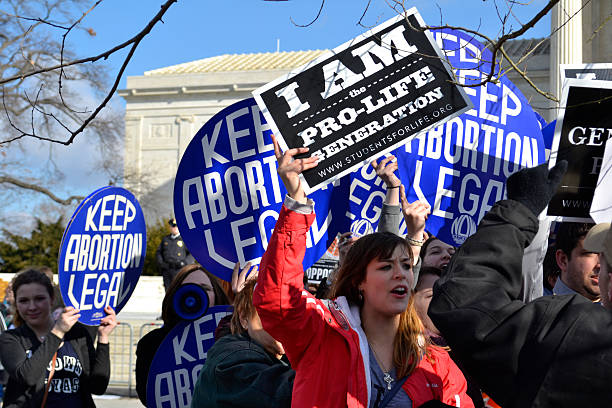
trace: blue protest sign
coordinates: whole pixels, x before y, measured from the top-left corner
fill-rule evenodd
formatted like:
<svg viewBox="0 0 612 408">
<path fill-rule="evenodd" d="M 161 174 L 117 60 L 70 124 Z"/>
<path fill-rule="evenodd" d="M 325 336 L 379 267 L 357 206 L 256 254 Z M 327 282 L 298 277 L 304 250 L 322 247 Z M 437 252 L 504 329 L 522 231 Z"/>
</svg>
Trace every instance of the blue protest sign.
<svg viewBox="0 0 612 408">
<path fill-rule="evenodd" d="M 77 208 L 69 220 L 63 232 L 61 241 L 62 243 L 66 235 L 66 232 L 69 230 L 70 226 L 74 219 L 80 211 L 83 206 L 84 205 L 90 201 L 92 197 L 99 193 L 101 191 L 110 188 L 112 188 L 112 186 L 105 186 L 98 189 L 91 193 L 84 199 L 78 204 Z"/>
<path fill-rule="evenodd" d="M 105 316 L 104 307 L 110 304 L 118 313 L 127 302 L 137 283 L 143 268 L 146 250 L 146 227 L 143 214 L 138 202 L 130 192 L 120 187 L 107 187 L 97 190 L 79 205 L 65 231 L 61 244 L 58 266 L 60 290 L 65 304 L 79 309 L 81 316 L 78 320 L 85 324 L 96 325 Z"/>
<path fill-rule="evenodd" d="M 446 123 L 416 137 L 393 153 L 398 157 L 400 176 L 407 188 L 407 197 L 410 202 L 419 199 L 425 200 L 432 206 L 432 212 L 427 221 L 427 229 L 443 241 L 451 245 L 460 245 L 474 232 L 479 221 L 495 202 L 505 197 L 505 181 L 508 176 L 522 168 L 538 165 L 545 160 L 544 147 L 540 125 L 527 101 L 518 89 L 504 75 L 499 76 L 497 65 L 494 72 L 497 81 L 474 87 L 465 88 L 474 105 L 473 109 Z M 491 68 L 492 54 L 469 35 L 462 32 L 445 29 L 433 32 L 435 39 L 443 49 L 460 83 L 477 84 L 483 80 Z"/>
<path fill-rule="evenodd" d="M 548 124 L 543 116 L 538 113 L 537 111 L 533 111 L 540 126 L 540 129 L 544 129 L 547 125 Z"/>
<path fill-rule="evenodd" d="M 152 361 L 147 379 L 146 398 L 148 407 L 165 408 L 186 407 L 190 406 L 192 396 L 199 373 L 206 360 L 207 352 L 214 343 L 214 332 L 220 320 L 233 312 L 233 307 L 225 305 L 211 307 L 204 316 L 194 321 L 183 321 L 177 324 L 167 335 L 159 347 Z"/>
<path fill-rule="evenodd" d="M 187 147 L 180 162 L 174 184 L 174 213 L 182 237 L 193 256 L 212 273 L 225 280 L 230 281 L 233 267 L 238 260 L 242 266 L 249 261 L 257 264 L 266 248 L 284 199 L 286 191 L 276 172 L 277 164 L 270 136 L 271 132 L 253 97 L 228 106 L 214 116 L 200 129 Z M 332 190 L 331 185 L 310 195 L 314 199 L 317 218 L 309 232 L 304 267 L 307 268 L 319 259 L 339 230 L 330 226 L 334 217 L 331 211 Z M 346 201 L 342 207 L 346 213 Z"/>
<path fill-rule="evenodd" d="M 557 120 L 553 120 L 553 121 L 545 126 L 542 130 L 543 139 L 545 146 L 546 149 L 551 150 L 552 148 L 554 137 L 556 124 Z"/>
</svg>

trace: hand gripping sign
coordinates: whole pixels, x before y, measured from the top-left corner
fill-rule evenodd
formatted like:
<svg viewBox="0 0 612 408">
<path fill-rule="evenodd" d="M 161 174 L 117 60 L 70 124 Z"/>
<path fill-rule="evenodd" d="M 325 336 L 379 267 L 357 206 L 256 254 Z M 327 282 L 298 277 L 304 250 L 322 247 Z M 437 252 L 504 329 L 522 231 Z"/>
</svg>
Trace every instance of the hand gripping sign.
<svg viewBox="0 0 612 408">
<path fill-rule="evenodd" d="M 267 84 L 253 93 L 267 120 L 276 135 L 283 150 L 305 146 L 311 149 L 306 155 L 317 155 L 320 165 L 303 173 L 303 185 L 307 194 L 359 168 L 363 163 L 394 149 L 419 132 L 450 119 L 471 108 L 470 101 L 464 90 L 456 85 L 440 49 L 436 45 L 429 31 L 420 29 L 425 23 L 414 7 L 402 15 L 395 17 L 282 77 Z"/>
<path fill-rule="evenodd" d="M 65 304 L 81 310 L 80 322 L 95 326 L 105 315 L 103 308 L 110 304 L 118 313 L 127 302 L 137 283 L 143 267 L 146 250 L 146 227 L 143 214 L 138 202 L 130 192 L 120 187 L 104 187 L 91 194 L 79 205 L 68 224 L 61 243 L 58 269 L 60 290 Z"/>
<path fill-rule="evenodd" d="M 166 408 L 189 407 L 196 382 L 206 359 L 207 352 L 214 343 L 214 332 L 220 320 L 227 315 L 231 314 L 233 309 L 231 306 L 215 306 L 208 309 L 205 315 L 193 321 L 181 321 L 167 335 L 159 347 L 153 359 L 149 372 L 147 383 L 147 406 L 153 408 Z"/>
<path fill-rule="evenodd" d="M 425 200 L 431 205 L 432 211 L 427 221 L 427 229 L 443 241 L 454 246 L 460 245 L 475 232 L 477 224 L 494 203 L 505 197 L 505 179 L 520 168 L 536 166 L 545 160 L 544 147 L 539 123 L 527 101 L 518 89 L 504 76 L 495 71 L 496 82 L 489 82 L 481 86 L 464 88 L 473 101 L 474 108 L 442 125 L 420 134 L 394 153 L 398 158 L 400 175 L 407 188 L 408 201 Z M 477 84 L 490 72 L 491 53 L 469 35 L 454 30 L 440 30 L 433 33 L 435 39 L 444 50 L 460 82 L 467 84 Z"/>
<path fill-rule="evenodd" d="M 242 266 L 249 261 L 258 263 L 266 247 L 279 214 L 286 191 L 276 172 L 277 164 L 270 136 L 270 128 L 265 122 L 254 99 L 250 98 L 233 104 L 215 115 L 199 130 L 188 146 L 180 162 L 174 184 L 174 212 L 181 236 L 194 257 L 212 273 L 225 280 L 230 281 L 234 263 L 239 261 Z M 308 233 L 304 267 L 308 268 L 323 254 L 339 230 L 329 228 L 333 217 L 331 212 L 332 188 L 316 191 L 311 197 L 315 202 L 316 220 Z"/>
</svg>

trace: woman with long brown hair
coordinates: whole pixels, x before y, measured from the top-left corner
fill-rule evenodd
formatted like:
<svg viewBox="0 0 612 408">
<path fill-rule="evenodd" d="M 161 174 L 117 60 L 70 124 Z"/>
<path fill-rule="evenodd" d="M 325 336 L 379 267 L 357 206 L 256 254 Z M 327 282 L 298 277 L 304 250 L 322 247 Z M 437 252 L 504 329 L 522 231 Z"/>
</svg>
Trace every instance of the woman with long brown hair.
<svg viewBox="0 0 612 408">
<path fill-rule="evenodd" d="M 412 293 L 413 280 L 411 248 L 405 240 L 391 233 L 377 233 L 362 237 L 352 246 L 338 272 L 331 292 L 332 300 L 325 302 L 316 299 L 303 289 L 302 280 L 303 273 L 302 262 L 305 253 L 307 232 L 314 219 L 314 203 L 305 196 L 299 177 L 301 172 L 316 166 L 316 157 L 294 160 L 293 155 L 307 153 L 307 148 L 291 149 L 282 154 L 274 139 L 275 152 L 278 162 L 278 172 L 288 192 L 266 252 L 262 258 L 254 302 L 265 330 L 282 343 L 296 373 L 292 401 L 292 407 L 384 407 L 419 407 L 429 401 L 456 407 L 474 407 L 466 392 L 465 378 L 444 350 L 429 343 L 415 309 Z"/>
<path fill-rule="evenodd" d="M 180 322 L 181 318 L 177 315 L 172 305 L 174 296 L 177 290 L 183 285 L 189 283 L 200 285 L 207 293 L 209 300 L 209 307 L 217 305 L 225 305 L 230 304 L 229 299 L 217 280 L 217 278 L 200 265 L 196 264 L 192 264 L 183 267 L 173 279 L 170 284 L 162 302 L 162 317 L 164 324 L 162 327 L 151 331 L 141 338 L 138 342 L 136 352 L 136 388 L 138 396 L 142 403 L 146 406 L 146 387 L 150 366 L 157 350 L 165 337 L 176 324 Z"/>
</svg>

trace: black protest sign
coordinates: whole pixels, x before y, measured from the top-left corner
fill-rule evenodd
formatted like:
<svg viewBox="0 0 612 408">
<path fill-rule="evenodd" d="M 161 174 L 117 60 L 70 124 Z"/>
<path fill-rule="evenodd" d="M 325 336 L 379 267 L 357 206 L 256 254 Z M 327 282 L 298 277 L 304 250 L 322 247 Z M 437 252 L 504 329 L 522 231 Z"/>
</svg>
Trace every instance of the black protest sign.
<svg viewBox="0 0 612 408">
<path fill-rule="evenodd" d="M 606 141 L 612 137 L 612 82 L 568 79 L 564 86 L 560 113 L 555 130 L 550 162 L 550 168 L 559 160 L 568 160 L 568 170 L 562 179 L 561 184 L 548 206 L 548 215 L 563 217 L 563 221 L 592 222 L 589 213 L 605 150 Z"/>
<path fill-rule="evenodd" d="M 255 98 L 283 149 L 302 147 L 309 147 L 306 158 L 313 154 L 319 157 L 318 166 L 303 173 L 304 187 L 307 193 L 317 189 L 363 165 L 367 161 L 383 154 L 407 142 L 411 136 L 455 117 L 471 108 L 471 103 L 464 90 L 453 83 L 453 77 L 446 61 L 430 33 L 417 28 L 425 24 L 414 7 L 404 16 L 399 16 L 338 47 L 303 66 L 253 92 Z"/>
<path fill-rule="evenodd" d="M 337 260 L 333 259 L 322 258 L 316 262 L 309 268 L 305 272 L 309 283 L 313 283 L 320 284 L 324 278 L 329 278 L 329 276 L 337 266 L 338 262 Z"/>
</svg>

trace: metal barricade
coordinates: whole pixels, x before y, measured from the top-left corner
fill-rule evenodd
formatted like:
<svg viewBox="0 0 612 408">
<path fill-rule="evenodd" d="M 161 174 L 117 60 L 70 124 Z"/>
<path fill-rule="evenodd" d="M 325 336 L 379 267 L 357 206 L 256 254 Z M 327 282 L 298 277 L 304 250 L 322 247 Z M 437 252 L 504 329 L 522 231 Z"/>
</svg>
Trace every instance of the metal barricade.
<svg viewBox="0 0 612 408">
<path fill-rule="evenodd" d="M 110 345 L 111 374 L 109 386 L 127 386 L 129 396 L 132 396 L 133 372 L 134 372 L 133 365 L 134 356 L 133 345 L 133 327 L 128 323 L 120 322 L 111 334 L 109 339 Z"/>
<path fill-rule="evenodd" d="M 156 322 L 149 322 L 141 325 L 139 330 L 138 341 L 145 335 L 152 331 L 153 330 L 159 328 L 163 326 L 163 322 L 159 321 L 154 321 Z"/>
<path fill-rule="evenodd" d="M 110 344 L 111 375 L 109 386 L 127 387 L 129 397 L 133 396 L 133 387 L 135 387 L 135 354 L 138 341 L 145 335 L 151 331 L 162 326 L 163 322 L 158 321 L 142 324 L 139 329 L 137 338 L 134 337 L 134 331 L 133 326 L 126 322 L 119 322 L 118 326 L 112 332 L 109 340 Z"/>
</svg>

